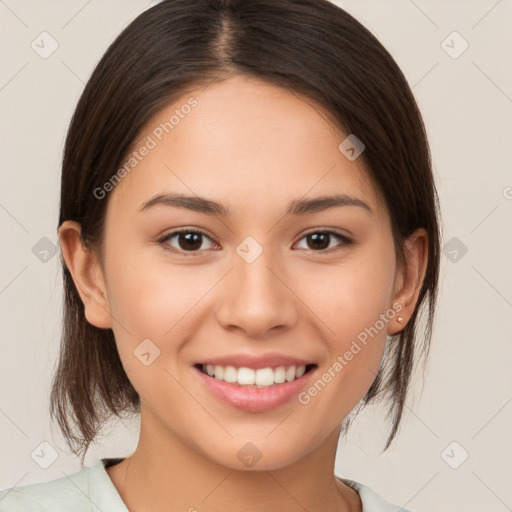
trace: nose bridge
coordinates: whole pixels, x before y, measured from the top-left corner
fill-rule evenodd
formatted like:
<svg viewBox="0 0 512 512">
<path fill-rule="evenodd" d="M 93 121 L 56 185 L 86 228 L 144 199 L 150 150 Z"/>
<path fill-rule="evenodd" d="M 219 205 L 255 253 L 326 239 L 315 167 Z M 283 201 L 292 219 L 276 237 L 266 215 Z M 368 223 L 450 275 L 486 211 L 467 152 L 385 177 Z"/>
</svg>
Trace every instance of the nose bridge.
<svg viewBox="0 0 512 512">
<path fill-rule="evenodd" d="M 233 270 L 227 277 L 217 310 L 218 321 L 226 327 L 231 326 L 237 326 L 252 336 L 264 335 L 266 331 L 279 326 L 289 326 L 296 321 L 296 312 L 292 294 L 278 276 L 282 267 L 281 262 L 276 261 L 272 250 L 265 248 L 251 237 L 247 237 L 237 248 L 233 256 Z"/>
</svg>

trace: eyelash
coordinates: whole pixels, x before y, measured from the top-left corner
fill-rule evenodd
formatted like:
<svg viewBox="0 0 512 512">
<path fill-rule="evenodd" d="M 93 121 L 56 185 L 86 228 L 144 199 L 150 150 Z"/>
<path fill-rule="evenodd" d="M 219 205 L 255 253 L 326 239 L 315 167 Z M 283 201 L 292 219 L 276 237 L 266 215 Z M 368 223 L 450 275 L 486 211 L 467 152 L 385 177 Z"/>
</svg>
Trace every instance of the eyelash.
<svg viewBox="0 0 512 512">
<path fill-rule="evenodd" d="M 214 243 L 215 243 L 206 233 L 200 230 L 183 228 L 179 230 L 174 231 L 164 236 L 157 241 L 158 244 L 162 245 L 165 250 L 168 250 L 189 256 L 193 257 L 200 256 L 202 251 L 185 251 L 181 249 L 169 248 L 168 241 L 180 234 L 196 234 L 204 236 Z M 349 246 L 355 243 L 353 240 L 342 234 L 331 230 L 315 230 L 304 234 L 300 240 L 301 240 L 312 234 L 325 234 L 332 235 L 342 241 L 342 246 Z M 316 251 L 312 249 L 309 249 L 310 252 L 321 254 L 329 254 L 341 249 L 332 248 Z"/>
</svg>

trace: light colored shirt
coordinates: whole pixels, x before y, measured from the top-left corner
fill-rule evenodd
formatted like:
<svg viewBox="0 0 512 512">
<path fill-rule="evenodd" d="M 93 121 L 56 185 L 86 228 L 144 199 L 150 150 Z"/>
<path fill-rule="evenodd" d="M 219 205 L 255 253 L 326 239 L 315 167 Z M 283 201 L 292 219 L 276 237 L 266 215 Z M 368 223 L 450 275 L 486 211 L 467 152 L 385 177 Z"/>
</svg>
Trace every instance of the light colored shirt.
<svg viewBox="0 0 512 512">
<path fill-rule="evenodd" d="M 30 484 L 6 489 L 0 491 L 0 512 L 129 512 L 105 468 L 123 459 L 99 459 L 93 466 L 84 467 L 75 473 L 46 482 Z M 361 499 L 363 512 L 411 512 L 405 509 L 391 504 L 386 501 L 369 487 L 354 481 L 337 477 L 343 482 L 357 491 Z"/>
</svg>

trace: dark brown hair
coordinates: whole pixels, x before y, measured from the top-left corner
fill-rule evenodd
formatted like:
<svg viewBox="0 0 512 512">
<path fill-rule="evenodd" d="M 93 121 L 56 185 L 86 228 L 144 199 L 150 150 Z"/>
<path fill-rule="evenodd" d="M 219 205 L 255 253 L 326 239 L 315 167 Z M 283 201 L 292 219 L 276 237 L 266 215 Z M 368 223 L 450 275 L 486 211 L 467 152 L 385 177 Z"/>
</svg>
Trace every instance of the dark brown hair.
<svg viewBox="0 0 512 512">
<path fill-rule="evenodd" d="M 103 228 L 108 198 L 99 201 L 94 194 L 119 169 L 142 128 L 155 113 L 188 91 L 241 73 L 306 96 L 324 108 L 346 134 L 353 133 L 366 145 L 360 158 L 390 214 L 398 264 L 404 264 L 404 239 L 420 226 L 428 232 L 428 265 L 416 308 L 405 328 L 388 343 L 383 362 L 361 405 L 386 400 L 391 427 L 385 450 L 396 436 L 403 411 L 412 370 L 418 355 L 428 355 L 438 286 L 440 239 L 438 199 L 432 172 L 430 153 L 422 117 L 403 73 L 375 36 L 348 13 L 326 0 L 165 0 L 138 16 L 113 42 L 95 68 L 77 104 L 66 139 L 63 158 L 59 227 L 66 219 L 81 223 L 84 246 L 101 254 Z M 140 398 L 122 367 L 112 330 L 97 328 L 86 321 L 83 304 L 61 255 L 65 295 L 61 352 L 52 383 L 50 413 L 57 422 L 72 452 L 83 457 L 105 422 L 112 416 L 140 412 Z M 426 308 L 426 325 L 417 333 L 420 314 Z"/>
</svg>

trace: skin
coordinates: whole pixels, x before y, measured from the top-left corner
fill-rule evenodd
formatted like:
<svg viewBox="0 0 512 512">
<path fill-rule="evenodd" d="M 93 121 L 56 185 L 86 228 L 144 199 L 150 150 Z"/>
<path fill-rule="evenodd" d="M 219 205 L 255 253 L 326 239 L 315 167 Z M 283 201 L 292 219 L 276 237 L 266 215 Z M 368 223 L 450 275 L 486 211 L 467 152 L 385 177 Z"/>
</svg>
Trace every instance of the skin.
<svg viewBox="0 0 512 512">
<path fill-rule="evenodd" d="M 262 81 L 237 76 L 192 92 L 158 113 L 139 135 L 141 142 L 192 95 L 199 103 L 110 193 L 106 218 L 103 260 L 80 244 L 80 225 L 67 220 L 58 230 L 62 251 L 84 303 L 87 320 L 97 327 L 113 329 L 123 366 L 141 398 L 141 434 L 135 453 L 107 471 L 130 511 L 208 510 L 244 511 L 362 511 L 359 494 L 333 476 L 340 425 L 371 385 L 383 354 L 386 336 L 401 331 L 414 311 L 426 267 L 427 233 L 419 228 L 407 241 L 409 252 L 405 270 L 397 268 L 389 216 L 359 160 L 349 161 L 337 148 L 345 136 L 312 101 Z M 403 324 L 395 317 L 306 405 L 296 399 L 264 413 L 247 413 L 221 402 L 202 386 L 191 365 L 205 358 L 237 353 L 261 354 L 273 351 L 310 360 L 318 365 L 317 378 L 350 348 L 352 341 L 398 301 Z M 214 199 L 232 211 L 232 217 L 210 216 L 184 209 L 159 206 L 140 212 L 140 205 L 158 193 L 177 192 Z M 344 206 L 300 216 L 283 215 L 290 201 L 335 193 L 345 193 L 367 202 L 373 213 L 356 206 Z M 160 245 L 156 240 L 182 227 L 206 231 L 193 256 L 185 241 L 177 236 Z M 160 356 L 147 367 L 132 352 L 147 337 L 160 349 Z M 332 235 L 324 247 L 308 240 L 307 233 L 329 228 L 355 240 L 350 246 Z M 248 235 L 254 238 L 264 251 L 250 264 L 235 251 Z M 247 442 L 253 443 L 262 455 L 256 465 L 247 469 L 236 455 Z"/>
</svg>

